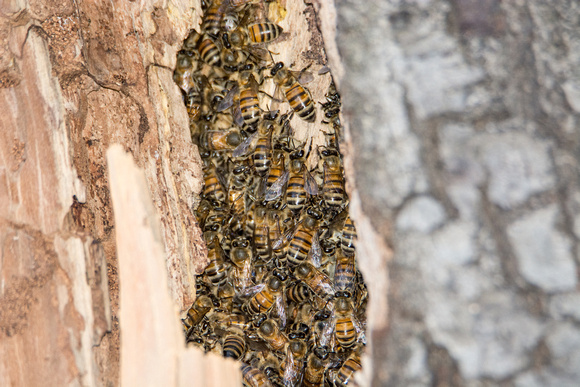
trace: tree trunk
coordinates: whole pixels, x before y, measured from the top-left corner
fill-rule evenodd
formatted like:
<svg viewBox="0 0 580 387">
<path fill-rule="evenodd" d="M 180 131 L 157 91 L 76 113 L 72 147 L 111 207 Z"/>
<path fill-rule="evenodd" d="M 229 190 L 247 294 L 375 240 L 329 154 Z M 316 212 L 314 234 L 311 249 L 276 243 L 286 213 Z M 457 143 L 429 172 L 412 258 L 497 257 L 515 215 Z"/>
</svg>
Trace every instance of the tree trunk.
<svg viewBox="0 0 580 387">
<path fill-rule="evenodd" d="M 337 43 L 345 67 L 340 89 L 350 126 L 352 171 L 356 181 L 357 226 L 368 222 L 395 252 L 387 268 L 376 252 L 360 262 L 370 284 L 371 310 L 369 318 L 373 385 L 459 385 L 572 386 L 580 381 L 580 294 L 577 289 L 578 241 L 580 236 L 579 135 L 580 90 L 578 53 L 580 8 L 576 2 L 513 2 L 460 0 L 396 2 L 338 0 Z M 372 247 L 373 234 L 359 228 L 360 245 Z M 388 295 L 374 291 L 388 282 Z M 379 311 L 388 311 L 388 321 Z"/>
</svg>

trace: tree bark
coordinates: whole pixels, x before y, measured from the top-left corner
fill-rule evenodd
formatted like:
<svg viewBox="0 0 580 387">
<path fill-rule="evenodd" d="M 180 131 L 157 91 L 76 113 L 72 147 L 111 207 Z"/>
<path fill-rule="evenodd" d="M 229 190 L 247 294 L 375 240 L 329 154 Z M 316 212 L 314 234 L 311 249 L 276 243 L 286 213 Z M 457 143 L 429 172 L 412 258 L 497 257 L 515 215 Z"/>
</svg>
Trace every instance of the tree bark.
<svg viewBox="0 0 580 387">
<path fill-rule="evenodd" d="M 345 68 L 340 88 L 350 129 L 352 172 L 355 179 L 359 246 L 372 246 L 373 234 L 359 228 L 368 221 L 394 252 L 387 270 L 374 254 L 359 261 L 369 283 L 372 305 L 369 318 L 372 368 L 367 385 L 508 386 L 577 385 L 580 377 L 579 293 L 577 289 L 579 224 L 579 89 L 578 51 L 580 7 L 574 2 L 515 2 L 458 0 L 395 2 L 338 0 L 337 44 Z M 389 283 L 388 293 L 376 294 L 374 286 Z M 378 321 L 377 310 L 388 311 L 388 320 Z"/>
</svg>

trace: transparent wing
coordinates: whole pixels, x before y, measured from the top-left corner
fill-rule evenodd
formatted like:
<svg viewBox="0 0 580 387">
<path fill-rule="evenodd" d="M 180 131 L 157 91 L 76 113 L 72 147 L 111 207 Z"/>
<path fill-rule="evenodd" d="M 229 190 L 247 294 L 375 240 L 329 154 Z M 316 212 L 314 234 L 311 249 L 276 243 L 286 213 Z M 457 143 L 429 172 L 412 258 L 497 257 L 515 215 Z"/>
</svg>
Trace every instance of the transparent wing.
<svg viewBox="0 0 580 387">
<path fill-rule="evenodd" d="M 322 75 L 327 73 L 330 72 L 330 68 L 329 67 L 325 65 L 326 66 L 324 66 L 318 71 L 318 75 Z"/>
<path fill-rule="evenodd" d="M 322 250 L 320 245 L 318 233 L 317 231 L 313 236 L 311 248 L 309 252 L 308 257 L 309 259 L 316 268 L 319 268 L 321 265 Z"/>
<path fill-rule="evenodd" d="M 216 107 L 217 112 L 221 112 L 233 106 L 234 102 L 234 98 L 239 92 L 239 87 L 236 83 L 228 92 L 223 100 L 219 102 L 217 106 Z"/>
<path fill-rule="evenodd" d="M 300 221 L 292 228 L 287 231 L 279 238 L 272 244 L 272 249 L 277 250 L 281 248 L 291 240 L 296 233 L 298 229 L 298 228 L 302 223 L 302 221 Z"/>
<path fill-rule="evenodd" d="M 278 313 L 280 329 L 284 329 L 286 325 L 287 319 L 285 307 L 285 296 L 283 291 L 277 298 L 276 296 L 276 306 L 275 304 L 277 315 Z"/>
<path fill-rule="evenodd" d="M 285 186 L 289 178 L 289 172 L 285 171 L 272 185 L 269 189 L 266 190 L 265 197 L 265 201 L 271 201 L 275 200 L 282 195 L 284 186 Z"/>
<path fill-rule="evenodd" d="M 312 196 L 314 196 L 318 195 L 319 190 L 318 189 L 318 185 L 315 179 L 314 178 L 306 168 L 304 172 L 305 188 L 306 192 Z"/>
<path fill-rule="evenodd" d="M 232 154 L 233 157 L 239 157 L 245 155 L 248 151 L 251 145 L 257 137 L 258 133 L 259 132 L 255 132 L 243 142 L 238 146 L 235 148 Z"/>
<path fill-rule="evenodd" d="M 288 349 L 286 359 L 287 365 L 284 370 L 283 381 L 284 386 L 294 386 L 294 380 L 297 374 L 297 367 L 292 352 Z"/>
<path fill-rule="evenodd" d="M 331 341 L 334 335 L 334 332 L 335 326 L 333 322 L 334 318 L 331 318 L 322 324 L 324 324 L 320 337 L 320 345 L 323 346 L 330 346 Z"/>
<path fill-rule="evenodd" d="M 264 284 L 259 284 L 254 286 L 245 288 L 243 291 L 238 292 L 238 296 L 243 297 L 247 297 L 252 296 L 263 290 L 266 285 Z"/>
</svg>

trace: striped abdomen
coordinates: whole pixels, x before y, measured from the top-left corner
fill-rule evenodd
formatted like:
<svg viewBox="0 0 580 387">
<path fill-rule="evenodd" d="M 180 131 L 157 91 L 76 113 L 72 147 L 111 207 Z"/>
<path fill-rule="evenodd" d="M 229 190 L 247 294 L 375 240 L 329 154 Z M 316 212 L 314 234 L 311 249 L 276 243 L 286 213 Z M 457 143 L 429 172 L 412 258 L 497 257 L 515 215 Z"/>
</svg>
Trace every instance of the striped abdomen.
<svg viewBox="0 0 580 387">
<path fill-rule="evenodd" d="M 339 386 L 344 386 L 348 384 L 350 380 L 354 373 L 362 369 L 360 358 L 359 354 L 353 354 L 347 359 L 338 371 L 335 384 Z"/>
<path fill-rule="evenodd" d="M 249 311 L 253 313 L 253 314 L 257 314 L 266 312 L 271 309 L 275 301 L 275 295 L 266 288 L 256 294 L 249 302 L 248 307 Z"/>
<path fill-rule="evenodd" d="M 286 291 L 286 295 L 287 299 L 299 305 L 300 305 L 306 301 L 311 297 L 311 293 L 309 288 L 303 282 L 299 281 L 300 282 L 295 282 L 292 286 L 288 287 Z"/>
<path fill-rule="evenodd" d="M 257 387 L 271 387 L 271 384 L 268 379 L 266 375 L 259 369 L 246 364 L 241 366 L 242 373 L 244 386 Z"/>
<path fill-rule="evenodd" d="M 287 253 L 287 261 L 289 266 L 293 267 L 298 265 L 306 260 L 312 244 L 313 235 L 313 231 L 300 227 L 292 239 L 289 245 Z"/>
<path fill-rule="evenodd" d="M 213 40 L 208 37 L 204 38 L 199 44 L 198 49 L 202 60 L 206 63 L 212 66 L 221 66 L 220 50 L 213 41 Z"/>
<path fill-rule="evenodd" d="M 281 27 L 273 23 L 264 22 L 266 23 L 261 23 L 253 24 L 248 26 L 248 34 L 252 43 L 255 44 L 267 43 L 272 41 L 279 37 L 283 30 Z"/>
<path fill-rule="evenodd" d="M 189 117 L 190 121 L 196 121 L 199 119 L 201 111 L 202 99 L 201 93 L 195 90 L 191 90 L 186 94 L 185 101 L 186 107 Z"/>
<path fill-rule="evenodd" d="M 208 257 L 210 261 L 209 264 L 205 270 L 206 275 L 214 285 L 221 285 L 225 284 L 226 280 L 226 271 L 224 257 L 220 247 L 215 245 L 220 242 L 214 241 L 212 246 L 208 246 Z"/>
<path fill-rule="evenodd" d="M 215 199 L 221 202 L 225 202 L 226 195 L 222 186 L 216 174 L 208 171 L 204 175 L 204 186 L 203 195 L 206 197 L 210 197 Z"/>
<path fill-rule="evenodd" d="M 230 334 L 225 337 L 223 345 L 223 349 L 222 349 L 224 357 L 230 357 L 237 360 L 240 359 L 245 352 L 246 348 L 246 343 L 244 338 L 236 334 Z"/>
<path fill-rule="evenodd" d="M 299 117 L 308 122 L 314 122 L 315 118 L 316 118 L 315 105 L 307 89 L 302 86 L 299 82 L 295 81 L 294 83 L 285 90 L 285 94 L 288 101 L 291 107 Z"/>
<path fill-rule="evenodd" d="M 356 330 L 351 317 L 348 316 L 344 317 L 340 317 L 336 319 L 335 328 L 336 326 L 336 338 L 341 347 L 347 349 L 352 348 L 356 342 Z"/>
<path fill-rule="evenodd" d="M 323 196 L 326 203 L 330 207 L 339 207 L 343 205 L 345 194 L 344 185 L 344 181 L 341 169 L 336 170 L 332 170 L 325 168 L 324 178 L 323 183 Z"/>
<path fill-rule="evenodd" d="M 205 12 L 202 23 L 202 28 L 203 32 L 214 35 L 217 35 L 220 31 L 223 14 L 221 5 L 222 1 L 214 1 L 214 4 Z"/>
<path fill-rule="evenodd" d="M 268 170 L 270 166 L 271 160 L 271 142 L 269 136 L 259 136 L 256 147 L 253 156 L 252 155 L 254 165 L 256 172 L 260 175 L 264 175 Z"/>
<path fill-rule="evenodd" d="M 259 121 L 260 115 L 259 101 L 257 95 L 250 87 L 241 91 L 239 97 L 241 113 L 245 124 L 249 126 L 254 126 Z"/>
<path fill-rule="evenodd" d="M 307 194 L 304 187 L 305 182 L 304 177 L 302 173 L 292 174 L 289 180 L 286 192 L 286 200 L 288 208 L 294 212 L 298 212 L 301 211 L 305 204 L 307 199 Z"/>
<path fill-rule="evenodd" d="M 262 224 L 255 226 L 253 237 L 253 241 L 255 249 L 258 255 L 263 256 L 267 255 L 269 250 L 269 237 L 268 239 L 269 234 L 268 227 Z"/>
<path fill-rule="evenodd" d="M 354 242 L 357 236 L 355 227 L 349 215 L 344 224 L 343 231 L 341 235 L 341 247 L 344 253 L 348 255 L 351 255 L 355 253 L 355 247 Z"/>
<path fill-rule="evenodd" d="M 352 297 L 354 295 L 356 274 L 355 255 L 349 256 L 342 256 L 337 259 L 334 278 L 334 283 L 336 291 L 348 291 Z"/>
</svg>

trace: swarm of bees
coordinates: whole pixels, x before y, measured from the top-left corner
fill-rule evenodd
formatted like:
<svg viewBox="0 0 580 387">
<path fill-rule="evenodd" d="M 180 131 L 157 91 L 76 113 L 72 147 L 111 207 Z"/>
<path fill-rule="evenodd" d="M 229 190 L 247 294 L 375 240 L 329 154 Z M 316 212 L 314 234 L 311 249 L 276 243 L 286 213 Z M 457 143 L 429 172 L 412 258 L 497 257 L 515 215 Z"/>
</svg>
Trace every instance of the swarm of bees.
<svg viewBox="0 0 580 387">
<path fill-rule="evenodd" d="M 321 107 L 324 116 L 320 125 L 327 141 L 326 146 L 315 148 L 320 162 L 310 169 L 307 162 L 311 149 L 294 137 L 290 122 L 294 114 L 307 123 L 316 124 L 317 106 L 305 84 L 308 77 L 305 71 L 293 72 L 280 62 L 276 63 L 266 45 L 283 35 L 282 27 L 266 20 L 264 9 L 272 4 L 253 0 L 215 0 L 205 6 L 201 32 L 191 31 L 178 54 L 174 80 L 182 91 L 189 116 L 192 141 L 198 145 L 203 162 L 204 186 L 196 215 L 207 245 L 209 265 L 197 279 L 197 298 L 182 321 L 187 342 L 241 361 L 244 386 L 340 386 L 355 384 L 351 376 L 361 368 L 361 355 L 365 345 L 367 290 L 356 263 L 356 231 L 348 211 L 348 199 L 345 189 L 340 142 L 340 97 L 332 84 Z M 271 97 L 262 90 L 269 81 L 276 85 L 278 93 Z"/>
</svg>

